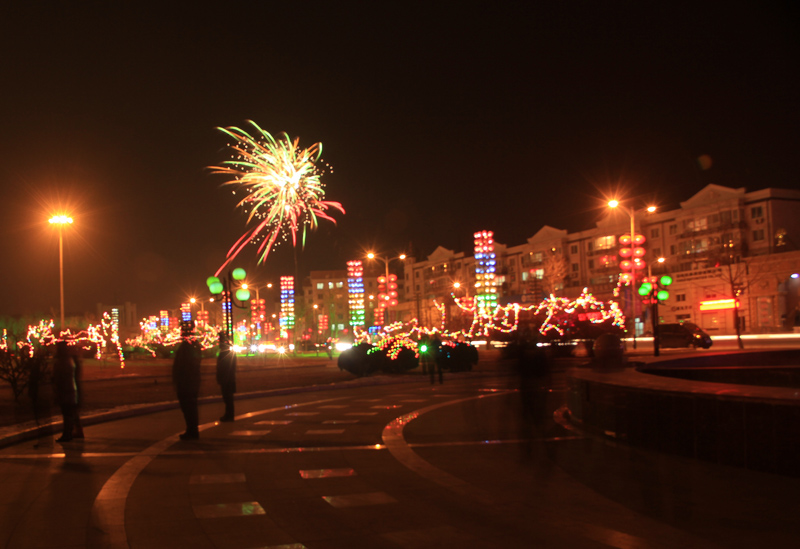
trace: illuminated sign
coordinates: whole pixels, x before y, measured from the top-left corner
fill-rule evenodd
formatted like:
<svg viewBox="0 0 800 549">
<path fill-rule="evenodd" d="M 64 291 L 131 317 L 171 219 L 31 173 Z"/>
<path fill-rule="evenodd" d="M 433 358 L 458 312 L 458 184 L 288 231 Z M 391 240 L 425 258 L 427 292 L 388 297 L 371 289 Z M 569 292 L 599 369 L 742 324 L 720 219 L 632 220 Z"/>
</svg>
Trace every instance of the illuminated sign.
<svg viewBox="0 0 800 549">
<path fill-rule="evenodd" d="M 699 309 L 703 311 L 724 310 L 737 308 L 739 306 L 738 302 L 734 299 L 724 299 L 722 300 L 701 301 Z"/>
</svg>

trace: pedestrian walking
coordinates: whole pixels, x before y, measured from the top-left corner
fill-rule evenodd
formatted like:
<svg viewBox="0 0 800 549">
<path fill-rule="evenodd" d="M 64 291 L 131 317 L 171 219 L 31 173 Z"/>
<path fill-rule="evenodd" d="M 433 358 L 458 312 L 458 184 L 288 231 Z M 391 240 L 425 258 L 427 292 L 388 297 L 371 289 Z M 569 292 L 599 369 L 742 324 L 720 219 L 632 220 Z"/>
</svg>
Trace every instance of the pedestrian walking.
<svg viewBox="0 0 800 549">
<path fill-rule="evenodd" d="M 53 384 L 55 396 L 62 413 L 62 435 L 55 442 L 68 442 L 76 438 L 81 440 L 84 436 L 79 415 L 79 406 L 82 395 L 80 390 L 81 386 L 80 379 L 82 372 L 77 354 L 71 351 L 66 340 L 57 340 L 53 368 Z"/>
<path fill-rule="evenodd" d="M 221 333 L 219 336 L 219 344 L 220 350 L 217 358 L 216 369 L 216 373 L 217 383 L 219 384 L 225 406 L 225 413 L 219 420 L 223 422 L 233 422 L 235 417 L 234 408 L 234 395 L 236 391 L 236 373 L 237 361 L 235 352 L 231 350 L 231 346 L 227 334 Z"/>
<path fill-rule="evenodd" d="M 190 321 L 182 324 L 181 333 L 182 340 L 175 354 L 172 371 L 173 381 L 186 425 L 186 432 L 180 435 L 180 440 L 195 440 L 199 438 L 199 432 L 198 425 L 199 421 L 198 402 L 200 383 L 200 368 L 202 356 L 202 350 L 200 345 L 193 333 L 194 327 L 194 322 Z"/>
</svg>

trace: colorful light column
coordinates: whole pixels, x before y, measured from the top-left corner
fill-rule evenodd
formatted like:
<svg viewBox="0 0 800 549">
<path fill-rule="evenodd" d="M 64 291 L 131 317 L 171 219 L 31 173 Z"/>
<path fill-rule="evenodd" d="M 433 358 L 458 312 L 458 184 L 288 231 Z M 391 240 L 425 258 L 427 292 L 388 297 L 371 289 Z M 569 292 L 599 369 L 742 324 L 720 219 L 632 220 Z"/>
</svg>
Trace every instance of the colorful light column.
<svg viewBox="0 0 800 549">
<path fill-rule="evenodd" d="M 479 231 L 474 234 L 474 245 L 476 264 L 476 282 L 477 294 L 475 295 L 476 317 L 488 318 L 497 308 L 496 256 L 492 231 Z"/>
<path fill-rule="evenodd" d="M 349 302 L 350 324 L 353 327 L 365 325 L 363 266 L 362 261 L 358 260 L 347 261 Z"/>
<path fill-rule="evenodd" d="M 382 275 L 377 278 L 378 288 L 378 300 L 377 307 L 373 310 L 374 318 L 374 325 L 381 326 L 385 324 L 387 291 L 387 276 Z"/>
<path fill-rule="evenodd" d="M 295 309 L 294 304 L 295 300 L 294 287 L 294 276 L 280 276 L 280 283 L 281 317 L 280 319 L 281 337 L 288 337 L 288 330 L 293 329 L 295 325 Z"/>
<path fill-rule="evenodd" d="M 191 307 L 191 303 L 187 302 L 186 303 L 182 303 L 180 308 L 181 312 L 181 322 L 188 322 L 192 320 Z"/>
<path fill-rule="evenodd" d="M 160 310 L 159 319 L 160 317 L 160 329 L 162 333 L 166 333 L 169 329 L 169 310 Z"/>
</svg>

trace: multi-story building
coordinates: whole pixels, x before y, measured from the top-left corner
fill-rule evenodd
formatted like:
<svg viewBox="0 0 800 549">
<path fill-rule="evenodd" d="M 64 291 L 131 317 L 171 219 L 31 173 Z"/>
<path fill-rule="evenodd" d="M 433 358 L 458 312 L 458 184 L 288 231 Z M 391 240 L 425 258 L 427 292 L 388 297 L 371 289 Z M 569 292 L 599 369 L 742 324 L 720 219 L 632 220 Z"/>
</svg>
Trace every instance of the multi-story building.
<svg viewBox="0 0 800 549">
<path fill-rule="evenodd" d="M 800 191 L 769 188 L 752 192 L 710 184 L 672 210 L 648 213 L 644 204 L 624 204 L 623 208 L 609 209 L 593 228 L 575 232 L 548 226 L 542 227 L 524 243 L 512 246 L 496 243 L 498 303 L 536 304 L 549 294 L 576 298 L 586 287 L 600 300 L 617 300 L 629 319 L 636 318 L 637 335 L 648 333 L 652 319 L 649 306 L 635 292 L 644 276 L 670 274 L 674 282 L 669 289 L 671 296 L 658 308 L 659 322 L 693 321 L 712 334 L 732 334 L 737 316 L 742 332 L 763 333 L 800 329 Z M 444 316 L 448 328 L 468 326 L 469 317 L 452 299 L 474 296 L 477 264 L 473 251 L 459 252 L 439 247 L 425 259 L 405 258 L 400 285 L 399 305 L 391 311 L 391 319 L 407 322 L 418 318 L 420 325 L 440 327 Z M 304 285 L 306 315 L 316 305 L 329 316 L 329 332 L 336 334 L 350 329 L 346 271 L 314 271 Z M 620 236 L 630 234 L 632 217 L 636 234 L 644 236 L 644 268 L 636 270 L 636 284 L 620 287 Z M 364 272 L 366 324 L 372 324 L 378 272 Z"/>
<path fill-rule="evenodd" d="M 302 318 L 303 326 L 300 330 L 305 333 L 316 330 L 318 335 L 323 341 L 329 337 L 339 338 L 344 337 L 351 332 L 350 303 L 348 284 L 348 274 L 346 270 L 331 270 L 327 271 L 312 271 L 303 283 L 302 293 L 303 297 L 298 305 L 302 310 L 296 314 L 298 318 Z M 363 278 L 365 318 L 366 326 L 374 325 L 375 320 L 375 311 L 378 305 L 378 277 L 384 272 L 377 272 L 373 266 L 366 264 Z M 402 300 L 403 295 L 401 291 L 398 296 Z"/>
<path fill-rule="evenodd" d="M 659 322 L 693 321 L 711 333 L 728 334 L 735 332 L 734 310 L 738 315 L 741 330 L 748 332 L 772 332 L 792 329 L 796 315 L 800 326 L 800 279 L 791 277 L 800 271 L 800 192 L 782 189 L 767 189 L 751 192 L 711 184 L 681 204 L 678 209 L 648 213 L 643 204 L 631 209 L 610 209 L 594 228 L 573 233 L 545 225 L 523 244 L 515 246 L 496 245 L 501 302 L 535 303 L 551 293 L 575 298 L 585 287 L 601 300 L 618 300 L 629 318 L 635 318 L 638 335 L 650 331 L 650 309 L 635 292 L 643 277 L 671 273 L 674 283 L 670 288 L 671 297 L 659 309 Z M 475 257 L 439 247 L 425 261 L 407 261 L 405 276 L 407 302 L 400 305 L 406 313 L 403 318 L 417 317 L 426 325 L 436 325 L 442 312 L 433 304 L 446 302 L 454 281 L 474 282 Z M 621 236 L 630 234 L 632 215 L 636 233 L 644 236 L 644 269 L 637 270 L 636 285 L 619 288 Z"/>
</svg>

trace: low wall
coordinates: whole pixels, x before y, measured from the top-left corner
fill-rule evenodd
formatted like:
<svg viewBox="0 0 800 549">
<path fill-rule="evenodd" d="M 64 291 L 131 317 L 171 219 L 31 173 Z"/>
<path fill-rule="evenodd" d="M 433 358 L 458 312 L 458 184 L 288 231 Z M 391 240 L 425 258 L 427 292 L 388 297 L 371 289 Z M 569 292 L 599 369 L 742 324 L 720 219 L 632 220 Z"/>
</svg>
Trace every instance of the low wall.
<svg viewBox="0 0 800 549">
<path fill-rule="evenodd" d="M 633 367 L 615 371 L 575 369 L 568 373 L 568 404 L 571 420 L 586 430 L 618 439 L 637 446 L 718 463 L 791 476 L 800 476 L 800 391 L 794 388 L 728 384 L 680 379 L 645 373 Z M 638 366 L 643 370 L 684 368 L 689 365 L 700 364 L 697 368 L 719 366 L 727 355 L 730 364 L 769 366 L 770 357 L 770 352 L 694 356 L 683 359 L 661 361 Z"/>
<path fill-rule="evenodd" d="M 695 357 L 660 361 L 642 365 L 637 368 L 641 372 L 651 374 L 683 379 L 743 385 L 753 385 L 773 387 L 788 387 L 800 389 L 800 350 L 766 350 L 764 351 L 748 351 L 731 354 L 704 354 Z"/>
</svg>

